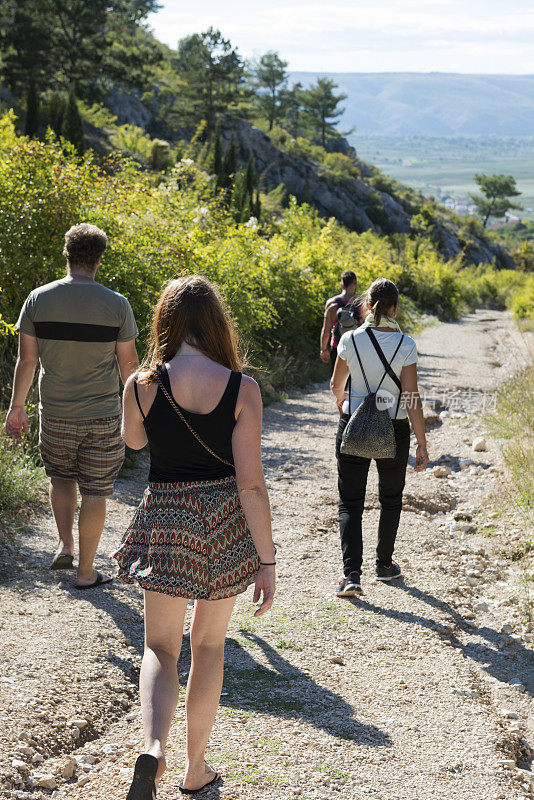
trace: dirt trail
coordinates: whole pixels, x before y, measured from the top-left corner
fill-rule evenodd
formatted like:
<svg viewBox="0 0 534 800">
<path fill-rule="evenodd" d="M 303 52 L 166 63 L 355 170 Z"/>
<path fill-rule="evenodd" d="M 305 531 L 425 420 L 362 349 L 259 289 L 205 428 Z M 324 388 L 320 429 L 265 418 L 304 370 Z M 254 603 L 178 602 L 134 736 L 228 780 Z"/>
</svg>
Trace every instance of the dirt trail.
<svg viewBox="0 0 534 800">
<path fill-rule="evenodd" d="M 372 570 L 378 512 L 375 475 L 372 469 L 365 521 L 364 595 L 353 601 L 339 601 L 332 594 L 340 573 L 333 444 L 337 414 L 326 385 L 267 408 L 265 415 L 265 468 L 271 496 L 280 567 L 276 606 L 267 618 L 253 620 L 250 592 L 240 598 L 229 632 L 224 690 L 208 756 L 224 773 L 224 783 L 203 797 L 231 800 L 367 798 L 378 800 L 513 800 L 534 795 L 527 741 L 534 743 L 532 632 L 525 624 L 528 586 L 519 566 L 501 555 L 524 539 L 523 519 L 497 499 L 504 484 L 499 449 L 487 434 L 487 451 L 472 453 L 471 440 L 484 432 L 478 407 L 483 395 L 528 357 L 528 343 L 517 334 L 509 314 L 485 311 L 464 317 L 461 322 L 427 327 L 418 338 L 422 390 L 433 398 L 438 411 L 455 389 L 454 406 L 428 431 L 432 464 L 448 465 L 453 472 L 443 479 L 410 470 L 396 553 L 406 578 L 388 586 L 373 581 Z M 118 584 L 108 590 L 78 596 L 69 581 L 45 569 L 54 546 L 51 519 L 45 515 L 10 550 L 7 582 L 1 588 L 0 644 L 4 656 L 0 671 L 3 723 L 0 729 L 0 756 L 5 773 L 4 796 L 20 798 L 46 796 L 119 800 L 125 796 L 135 754 L 142 749 L 137 683 L 142 643 L 141 597 L 137 588 Z M 122 480 L 110 510 L 103 550 L 112 551 L 144 489 L 146 464 Z M 168 772 L 157 795 L 163 800 L 176 799 L 183 761 L 184 713 L 182 696 L 171 735 Z M 178 668 L 185 683 L 189 659 L 187 636 Z M 70 780 L 58 777 L 59 769 L 76 772 Z M 454 522 L 459 511 L 472 522 Z M 98 566 L 110 567 L 103 555 Z M 460 529 L 472 524 L 475 534 Z"/>
</svg>

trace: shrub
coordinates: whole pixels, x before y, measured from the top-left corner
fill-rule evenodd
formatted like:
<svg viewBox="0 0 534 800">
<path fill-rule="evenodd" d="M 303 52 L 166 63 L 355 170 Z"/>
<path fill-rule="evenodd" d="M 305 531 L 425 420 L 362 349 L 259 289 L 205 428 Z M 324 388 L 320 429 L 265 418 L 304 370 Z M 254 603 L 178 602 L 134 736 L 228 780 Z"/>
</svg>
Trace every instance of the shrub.
<svg viewBox="0 0 534 800">
<path fill-rule="evenodd" d="M 262 227 L 235 222 L 215 181 L 189 157 L 182 157 L 168 173 L 155 176 L 124 156 L 114 154 L 99 167 L 90 151 L 80 160 L 74 149 L 60 146 L 52 135 L 45 143 L 16 136 L 12 113 L 0 118 L 0 253 L 2 257 L 2 315 L 9 324 L 15 321 L 26 296 L 36 286 L 58 278 L 64 271 L 62 252 L 64 232 L 79 220 L 93 223 L 107 231 L 109 243 L 99 275 L 101 282 L 126 295 L 131 302 L 141 333 L 139 348 L 142 352 L 152 310 L 164 282 L 177 275 L 199 271 L 219 284 L 256 366 L 268 371 L 274 358 L 285 358 L 289 376 L 298 360 L 314 363 L 326 297 L 336 293 L 341 271 L 351 268 L 357 273 L 362 291 L 379 275 L 393 278 L 411 304 L 406 320 L 410 325 L 414 312 L 440 309 L 452 319 L 477 300 L 511 304 L 514 294 L 534 279 L 530 273 L 487 269 L 460 270 L 457 262 L 444 263 L 427 237 L 416 240 L 397 234 L 391 241 L 371 231 L 361 234 L 347 231 L 334 220 L 323 221 L 314 209 L 290 197 L 285 208 L 282 189 L 263 197 Z M 2 362 L 12 365 L 14 352 L 12 336 L 0 340 Z M 377 221 L 382 210 L 378 202 L 374 212 Z M 432 218 L 435 210 L 428 207 L 426 215 Z"/>
<path fill-rule="evenodd" d="M 30 454 L 20 445 L 9 439 L 2 426 L 0 430 L 0 514 L 16 511 L 28 503 L 37 500 L 44 484 L 44 470 L 36 464 L 34 457 Z"/>
<path fill-rule="evenodd" d="M 532 515 L 534 511 L 534 367 L 530 365 L 500 387 L 497 393 L 497 406 L 496 413 L 490 416 L 488 421 L 495 434 L 500 438 L 506 440 L 503 449 L 504 459 L 515 487 L 519 504 Z"/>
<path fill-rule="evenodd" d="M 514 295 L 511 306 L 515 317 L 520 320 L 530 319 L 534 319 L 534 281 L 532 284 L 519 291 Z"/>
<path fill-rule="evenodd" d="M 350 177 L 360 179 L 362 176 L 361 172 L 359 168 L 350 157 L 342 153 L 332 152 L 325 152 L 322 158 L 322 162 L 329 172 L 336 176 L 343 177 Z"/>
<path fill-rule="evenodd" d="M 144 164 L 148 164 L 151 160 L 153 144 L 151 138 L 147 135 L 143 129 L 132 124 L 125 124 L 115 128 L 110 136 L 111 143 L 117 148 L 122 151 L 140 159 Z"/>
</svg>

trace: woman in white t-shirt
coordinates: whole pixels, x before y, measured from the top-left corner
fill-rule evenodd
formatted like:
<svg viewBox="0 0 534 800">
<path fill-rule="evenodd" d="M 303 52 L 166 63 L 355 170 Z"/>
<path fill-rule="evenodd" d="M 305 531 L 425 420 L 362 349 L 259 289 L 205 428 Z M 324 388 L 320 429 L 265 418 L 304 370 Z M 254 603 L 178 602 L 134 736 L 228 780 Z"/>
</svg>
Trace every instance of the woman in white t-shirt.
<svg viewBox="0 0 534 800">
<path fill-rule="evenodd" d="M 399 300 L 399 291 L 392 281 L 381 278 L 373 282 L 367 293 L 362 309 L 367 313 L 364 323 L 355 331 L 344 333 L 339 343 L 331 387 L 336 397 L 341 415 L 336 442 L 336 451 L 338 467 L 339 509 L 339 520 L 344 568 L 344 576 L 335 592 L 339 596 L 352 596 L 361 591 L 360 579 L 363 553 L 362 538 L 362 519 L 370 459 L 342 454 L 340 450 L 341 437 L 350 416 L 369 393 L 368 385 L 373 393 L 380 384 L 379 396 L 392 418 L 396 444 L 395 458 L 376 459 L 379 478 L 380 515 L 376 556 L 376 577 L 380 580 L 390 580 L 401 575 L 400 567 L 392 559 L 396 536 L 399 524 L 410 442 L 409 416 L 417 442 L 415 466 L 416 471 L 424 470 L 428 462 L 424 422 L 417 382 L 417 350 L 415 342 L 410 336 L 403 335 L 396 320 Z M 366 330 L 370 327 L 385 357 L 401 384 L 402 396 L 395 381 L 387 372 Z M 350 399 L 345 389 L 350 375 Z"/>
</svg>

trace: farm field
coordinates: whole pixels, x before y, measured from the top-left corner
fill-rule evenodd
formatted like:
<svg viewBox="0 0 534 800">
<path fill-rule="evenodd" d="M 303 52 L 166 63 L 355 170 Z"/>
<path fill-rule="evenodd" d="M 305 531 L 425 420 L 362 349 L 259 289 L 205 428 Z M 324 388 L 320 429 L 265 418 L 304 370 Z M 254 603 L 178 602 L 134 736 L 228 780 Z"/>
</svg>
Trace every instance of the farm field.
<svg viewBox="0 0 534 800">
<path fill-rule="evenodd" d="M 364 161 L 368 161 L 398 180 L 437 198 L 442 199 L 449 195 L 459 199 L 467 198 L 468 193 L 477 190 L 472 177 L 476 172 L 512 174 L 522 194 L 518 200 L 524 208 L 518 213 L 523 218 L 534 219 L 534 137 L 516 138 L 475 137 L 369 136 L 360 136 L 356 134 L 351 137 L 351 142 L 356 148 L 358 154 Z"/>
</svg>

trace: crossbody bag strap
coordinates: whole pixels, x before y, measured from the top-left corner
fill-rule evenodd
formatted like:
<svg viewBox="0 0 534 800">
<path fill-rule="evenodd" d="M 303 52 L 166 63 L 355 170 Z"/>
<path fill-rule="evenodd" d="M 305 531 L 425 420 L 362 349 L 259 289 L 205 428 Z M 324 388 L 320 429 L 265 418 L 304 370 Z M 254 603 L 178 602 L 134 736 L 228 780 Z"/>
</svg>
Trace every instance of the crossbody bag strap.
<svg viewBox="0 0 534 800">
<path fill-rule="evenodd" d="M 404 339 L 404 334 L 402 334 L 401 338 L 389 363 L 388 362 L 373 333 L 369 326 L 366 330 L 373 345 L 384 367 L 385 371 L 383 376 L 377 389 L 378 390 L 387 373 L 399 390 L 399 392 L 394 419 L 396 419 L 400 405 L 400 403 L 402 392 L 402 385 L 400 379 L 393 370 L 391 366 Z"/>
<path fill-rule="evenodd" d="M 174 410 L 181 420 L 197 440 L 212 456 L 226 465 L 234 468 L 234 464 L 226 460 L 213 451 L 203 440 L 187 421 L 176 403 L 165 386 L 162 379 L 158 368 L 155 374 L 155 377 L 162 392 Z"/>
<path fill-rule="evenodd" d="M 368 394 L 372 394 L 371 389 L 366 376 L 364 369 L 355 341 L 354 334 L 352 334 L 351 339 L 355 350 L 365 383 L 367 388 Z"/>
<path fill-rule="evenodd" d="M 138 381 L 139 375 L 137 372 L 134 376 L 133 381 L 134 393 L 137 404 L 144 423 L 146 417 L 141 406 L 138 390 Z"/>
</svg>

